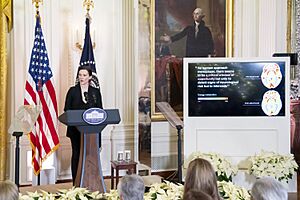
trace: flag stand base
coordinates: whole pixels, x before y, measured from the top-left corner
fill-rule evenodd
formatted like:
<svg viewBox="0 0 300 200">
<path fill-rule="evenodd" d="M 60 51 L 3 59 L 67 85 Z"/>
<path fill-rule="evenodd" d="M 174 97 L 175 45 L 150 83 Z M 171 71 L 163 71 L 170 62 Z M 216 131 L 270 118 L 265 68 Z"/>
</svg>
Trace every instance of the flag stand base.
<svg viewBox="0 0 300 200">
<path fill-rule="evenodd" d="M 19 167 L 20 163 L 19 165 L 20 159 L 20 153 L 19 140 L 20 138 L 23 134 L 23 132 L 13 132 L 13 136 L 17 137 L 16 138 L 15 156 L 15 183 L 19 188 Z"/>
</svg>

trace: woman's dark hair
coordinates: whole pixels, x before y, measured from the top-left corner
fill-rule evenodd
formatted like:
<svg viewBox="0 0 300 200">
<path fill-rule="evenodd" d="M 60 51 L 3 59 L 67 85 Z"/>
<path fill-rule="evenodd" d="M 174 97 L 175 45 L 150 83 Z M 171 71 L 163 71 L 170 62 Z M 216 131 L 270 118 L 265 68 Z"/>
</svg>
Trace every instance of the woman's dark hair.
<svg viewBox="0 0 300 200">
<path fill-rule="evenodd" d="M 89 76 L 92 76 L 92 71 L 91 67 L 87 65 L 82 65 L 84 66 L 79 66 L 78 68 L 77 77 L 78 79 L 79 71 L 82 70 L 87 70 L 89 74 Z"/>
</svg>

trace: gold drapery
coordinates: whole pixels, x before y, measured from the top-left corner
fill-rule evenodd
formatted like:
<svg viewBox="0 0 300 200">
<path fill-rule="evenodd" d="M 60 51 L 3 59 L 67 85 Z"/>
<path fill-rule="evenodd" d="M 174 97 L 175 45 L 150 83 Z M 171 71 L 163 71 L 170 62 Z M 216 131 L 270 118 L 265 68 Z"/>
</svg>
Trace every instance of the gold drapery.
<svg viewBox="0 0 300 200">
<path fill-rule="evenodd" d="M 7 76 L 8 72 L 7 53 L 7 33 L 11 30 L 12 26 L 12 0 L 0 0 L 0 57 L 0 181 L 5 179 L 6 168 L 5 163 L 6 165 L 7 143 L 7 134 L 6 119 L 7 91 L 7 83 L 8 81 Z"/>
</svg>

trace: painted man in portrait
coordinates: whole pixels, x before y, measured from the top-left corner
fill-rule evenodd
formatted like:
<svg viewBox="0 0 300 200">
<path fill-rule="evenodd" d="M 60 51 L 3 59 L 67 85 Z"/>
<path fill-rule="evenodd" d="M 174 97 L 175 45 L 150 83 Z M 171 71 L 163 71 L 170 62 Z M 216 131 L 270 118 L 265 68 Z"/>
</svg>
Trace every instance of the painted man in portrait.
<svg viewBox="0 0 300 200">
<path fill-rule="evenodd" d="M 203 19 L 205 16 L 202 9 L 200 8 L 196 8 L 193 13 L 194 24 L 193 22 L 193 24 L 186 27 L 180 32 L 172 36 L 166 35 L 166 34 L 160 38 L 163 42 L 169 43 L 177 41 L 185 37 L 186 37 L 186 57 L 209 57 L 213 55 L 214 53 L 214 44 L 212 35 L 210 30 L 206 25 L 205 27 L 205 23 Z"/>
</svg>

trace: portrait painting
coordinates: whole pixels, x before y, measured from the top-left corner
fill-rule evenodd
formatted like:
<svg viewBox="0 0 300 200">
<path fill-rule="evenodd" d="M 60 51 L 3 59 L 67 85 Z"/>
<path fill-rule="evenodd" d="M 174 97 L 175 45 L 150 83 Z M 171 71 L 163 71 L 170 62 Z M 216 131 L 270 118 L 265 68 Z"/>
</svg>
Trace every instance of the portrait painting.
<svg viewBox="0 0 300 200">
<path fill-rule="evenodd" d="M 182 116 L 183 108 L 183 57 L 229 57 L 232 53 L 232 48 L 233 0 L 153 0 L 151 4 L 152 8 L 151 25 L 151 81 L 152 85 L 151 102 L 151 118 L 154 120 L 162 120 L 164 119 L 156 104 L 158 102 L 168 102 L 170 105 L 179 116 Z"/>
</svg>

